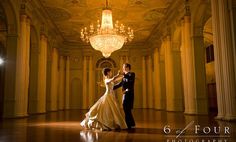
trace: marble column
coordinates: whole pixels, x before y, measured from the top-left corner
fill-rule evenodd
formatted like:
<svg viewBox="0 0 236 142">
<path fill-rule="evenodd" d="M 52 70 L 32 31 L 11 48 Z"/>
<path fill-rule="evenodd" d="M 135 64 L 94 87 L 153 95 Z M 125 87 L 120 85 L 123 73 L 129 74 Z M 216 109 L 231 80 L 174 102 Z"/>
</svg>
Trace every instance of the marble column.
<svg viewBox="0 0 236 142">
<path fill-rule="evenodd" d="M 236 2 L 235 4 L 234 0 L 229 0 L 228 8 L 230 12 L 229 11 L 230 15 L 230 21 L 231 29 L 232 39 L 236 39 L 236 23 L 235 25 L 236 21 L 235 23 L 236 19 Z M 236 40 L 232 40 L 233 49 L 234 53 L 233 51 L 234 55 L 234 62 L 235 60 L 234 64 L 235 76 L 235 81 L 236 79 Z"/>
<path fill-rule="evenodd" d="M 212 14 L 212 24 L 214 48 L 215 69 L 216 81 L 217 96 L 217 100 L 218 112 L 217 119 L 223 119 L 225 114 L 225 108 L 224 92 L 224 83 L 222 79 L 223 72 L 221 52 L 222 48 L 220 48 L 221 46 L 220 28 L 220 25 L 218 9 L 219 9 L 218 0 L 211 0 Z"/>
<path fill-rule="evenodd" d="M 223 119 L 228 120 L 235 120 L 236 118 L 236 111 L 235 107 L 236 101 L 236 82 L 235 78 L 234 61 L 234 54 L 231 31 L 230 18 L 229 8 L 228 1 L 222 0 L 218 0 L 218 9 L 214 10 L 218 11 L 219 17 L 219 30 L 220 34 L 215 34 L 216 38 L 220 40 L 220 47 L 217 47 L 216 50 L 221 47 L 221 51 L 222 69 L 221 79 L 223 80 L 223 85 L 224 89 L 223 92 L 225 108 L 225 115 Z M 216 61 L 216 68 L 218 68 L 218 64 Z M 213 21 L 216 22 L 218 21 Z"/>
<path fill-rule="evenodd" d="M 95 78 L 94 73 L 95 75 L 94 68 L 93 58 L 91 55 L 89 58 L 89 83 L 88 81 L 89 87 L 88 86 L 89 90 L 88 88 L 89 101 L 89 105 L 90 107 L 94 104 L 95 98 Z"/>
<path fill-rule="evenodd" d="M 68 55 L 66 58 L 66 75 L 65 79 L 66 77 L 65 86 L 65 109 L 70 109 L 70 58 Z"/>
<path fill-rule="evenodd" d="M 29 92 L 29 79 L 30 67 L 29 63 L 30 65 L 30 27 L 31 29 L 30 25 L 30 21 L 31 22 L 29 18 L 27 18 L 26 21 L 26 54 L 25 59 L 26 57 L 25 61 L 26 61 L 25 65 L 26 63 L 26 67 L 25 71 L 26 75 L 25 81 L 26 80 L 25 90 L 25 94 L 27 94 L 28 96 Z M 27 102 L 26 102 L 28 105 L 28 99 L 27 97 Z"/>
<path fill-rule="evenodd" d="M 87 94 L 87 77 L 88 79 L 87 74 L 87 56 L 84 56 L 83 59 L 83 82 L 82 87 L 83 85 L 83 91 L 82 89 L 83 93 L 83 98 L 82 96 L 83 100 L 83 109 L 87 109 L 88 108 L 87 97 L 88 97 Z"/>
<path fill-rule="evenodd" d="M 40 37 L 39 57 L 38 62 L 38 79 L 37 96 L 37 108 L 36 113 L 42 113 L 46 112 L 46 84 L 47 66 L 47 38 L 46 36 L 42 34 Z"/>
<path fill-rule="evenodd" d="M 194 52 L 194 59 L 195 73 L 194 71 L 196 82 L 196 98 L 195 100 L 196 104 L 196 108 L 197 114 L 208 114 L 208 98 L 207 93 L 206 74 L 206 53 L 206 49 L 204 46 L 203 28 L 198 26 L 195 26 L 193 29 L 192 43 Z"/>
<path fill-rule="evenodd" d="M 15 89 L 15 109 L 14 116 L 17 117 L 27 116 L 28 100 L 28 94 L 26 94 L 26 88 L 28 88 L 26 81 L 26 66 L 29 66 L 27 65 L 26 64 L 26 57 L 27 52 L 26 48 L 28 47 L 27 40 L 27 15 L 21 15 L 20 18 L 20 44 L 18 49 L 17 47 L 16 60 L 16 70 Z"/>
<path fill-rule="evenodd" d="M 149 54 L 149 56 L 147 56 L 147 92 L 148 104 L 148 108 L 152 108 L 154 107 L 153 103 L 154 105 L 153 89 L 153 77 L 152 62 L 152 58 Z"/>
<path fill-rule="evenodd" d="M 175 109 L 175 104 L 174 106 L 175 102 L 173 101 L 175 101 L 174 97 L 175 93 L 174 86 L 174 80 L 173 59 L 172 53 L 171 42 L 170 36 L 167 36 L 165 40 L 165 70 L 166 84 L 166 88 L 167 104 L 167 111 L 174 111 Z"/>
<path fill-rule="evenodd" d="M 164 105 L 163 101 L 164 103 L 163 99 L 164 99 L 163 94 L 161 94 L 161 86 L 160 71 L 160 56 L 158 48 L 155 48 L 154 53 L 154 88 L 153 86 L 154 90 L 154 108 L 160 110 L 164 109 Z"/>
<path fill-rule="evenodd" d="M 192 46 L 191 31 L 191 18 L 189 15 L 185 15 L 184 18 L 184 39 L 185 45 L 184 43 L 186 61 L 186 76 L 187 80 L 188 88 L 187 96 L 188 104 L 185 104 L 185 113 L 188 114 L 197 114 L 196 105 L 196 83 L 195 74 L 194 57 L 194 50 Z"/>
<path fill-rule="evenodd" d="M 147 73 L 146 68 L 147 70 L 146 61 L 146 56 L 143 56 L 142 59 L 142 98 L 143 102 L 142 105 L 143 103 L 143 108 L 147 108 L 147 79 L 146 75 Z"/>
<path fill-rule="evenodd" d="M 57 107 L 58 105 L 58 52 L 57 48 L 53 48 L 52 51 L 52 56 L 51 71 L 51 91 L 50 98 L 49 103 L 50 101 L 49 110 L 50 111 L 55 111 L 59 108 Z"/>
<path fill-rule="evenodd" d="M 189 112 L 189 108 L 188 95 L 188 89 L 187 78 L 186 57 L 185 39 L 185 28 L 184 19 L 182 19 L 181 22 L 181 49 L 180 47 L 181 53 L 181 62 L 182 74 L 183 88 L 184 100 L 185 108 L 185 112 Z"/>
<path fill-rule="evenodd" d="M 164 109 L 166 110 L 166 102 L 167 104 L 166 98 L 167 100 L 166 95 L 166 85 L 165 70 L 165 43 L 163 39 L 162 42 L 161 47 L 159 52 L 160 60 L 160 76 L 161 94 L 163 98 L 162 102 L 163 104 Z"/>
<path fill-rule="evenodd" d="M 181 111 L 183 110 L 183 106 L 182 85 L 180 82 L 182 82 L 181 75 L 181 71 L 180 54 L 178 44 L 171 41 L 171 37 L 169 36 L 167 36 L 165 42 L 166 42 L 165 49 L 165 68 L 166 84 L 166 88 L 167 106 L 167 111 Z"/>
<path fill-rule="evenodd" d="M 65 109 L 65 60 L 63 56 L 60 56 L 59 61 L 59 86 L 58 91 L 59 89 L 58 95 L 59 93 L 58 102 L 58 106 L 59 110 L 61 110 Z"/>
</svg>

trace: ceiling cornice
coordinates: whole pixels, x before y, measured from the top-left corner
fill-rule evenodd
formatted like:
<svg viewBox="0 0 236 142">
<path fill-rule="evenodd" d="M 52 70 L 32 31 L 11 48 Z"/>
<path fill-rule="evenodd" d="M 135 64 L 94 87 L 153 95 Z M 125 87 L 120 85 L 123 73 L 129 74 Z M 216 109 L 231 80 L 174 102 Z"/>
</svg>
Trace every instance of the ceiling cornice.
<svg viewBox="0 0 236 142">
<path fill-rule="evenodd" d="M 177 20 L 184 15 L 184 1 L 182 0 L 175 0 L 169 7 L 165 17 L 154 29 L 150 35 L 150 36 L 147 41 L 151 46 L 152 44 L 151 48 L 156 47 L 152 45 L 156 45 L 156 44 L 152 42 L 156 42 L 160 40 L 164 33 L 166 33 L 166 28 L 168 28 L 168 26 Z"/>
<path fill-rule="evenodd" d="M 37 15 L 41 17 L 36 17 L 38 18 L 43 22 L 42 25 L 43 23 L 47 25 L 47 27 L 48 31 L 46 32 L 55 32 L 53 33 L 57 36 L 56 38 L 57 40 L 64 41 L 64 38 L 63 37 L 57 28 L 57 27 L 51 19 L 49 15 L 46 11 L 43 5 L 42 4 L 41 0 L 33 0 L 29 3 L 31 3 L 31 7 L 34 12 L 36 12 Z"/>
</svg>

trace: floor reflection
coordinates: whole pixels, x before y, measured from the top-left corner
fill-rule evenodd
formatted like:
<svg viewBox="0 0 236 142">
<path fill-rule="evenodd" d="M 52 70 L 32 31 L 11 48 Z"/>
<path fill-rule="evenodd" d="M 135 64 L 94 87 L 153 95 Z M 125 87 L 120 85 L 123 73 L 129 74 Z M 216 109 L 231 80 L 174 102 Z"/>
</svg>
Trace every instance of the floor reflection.
<svg viewBox="0 0 236 142">
<path fill-rule="evenodd" d="M 86 142 L 97 142 L 98 140 L 98 132 L 94 131 L 87 131 L 83 130 L 85 131 L 80 131 L 80 137 Z"/>
<path fill-rule="evenodd" d="M 217 121 L 211 116 L 207 116 L 185 115 L 182 113 L 178 113 L 158 111 L 146 109 L 138 109 L 134 110 L 134 114 L 136 122 L 137 127 L 132 130 L 103 131 L 95 130 L 95 131 L 83 129 L 80 125 L 80 121 L 83 120 L 86 110 L 74 110 L 55 112 L 49 113 L 42 115 L 34 115 L 27 118 L 21 119 L 7 119 L 0 121 L 0 141 L 7 142 L 73 142 L 117 142 L 148 141 L 159 142 L 163 141 L 167 142 L 168 139 L 171 140 L 176 137 L 175 131 L 183 129 L 189 122 L 193 121 L 197 124 L 201 124 L 201 128 L 207 126 L 221 126 L 219 127 L 229 126 L 231 130 L 230 138 L 227 138 L 228 141 L 236 141 L 236 123 L 234 122 Z M 171 126 L 172 130 L 171 135 L 165 135 L 163 131 L 163 127 L 167 124 Z M 183 137 L 189 137 L 194 131 L 194 127 L 192 125 Z M 212 138 L 205 138 L 207 136 L 202 135 L 196 136 L 194 135 L 195 139 L 199 138 L 204 136 L 203 138 L 213 140 Z"/>
</svg>

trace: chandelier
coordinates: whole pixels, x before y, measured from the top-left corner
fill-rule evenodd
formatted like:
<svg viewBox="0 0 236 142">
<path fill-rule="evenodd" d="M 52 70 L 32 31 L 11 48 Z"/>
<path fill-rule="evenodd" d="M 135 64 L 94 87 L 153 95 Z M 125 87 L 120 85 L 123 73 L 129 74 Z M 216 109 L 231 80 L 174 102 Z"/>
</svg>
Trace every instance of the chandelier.
<svg viewBox="0 0 236 142">
<path fill-rule="evenodd" d="M 134 30 L 129 27 L 126 28 L 125 26 L 117 21 L 116 21 L 114 27 L 113 25 L 112 14 L 112 10 L 108 6 L 108 1 L 106 0 L 106 6 L 102 11 L 102 16 L 101 25 L 99 20 L 98 19 L 97 24 L 95 27 L 92 23 L 89 28 L 85 27 L 81 30 L 81 37 L 82 41 L 89 43 L 90 41 L 91 46 L 96 50 L 101 51 L 104 57 L 108 58 L 111 54 L 113 52 L 117 50 L 121 49 L 124 44 L 131 41 L 134 37 L 133 31 Z"/>
</svg>

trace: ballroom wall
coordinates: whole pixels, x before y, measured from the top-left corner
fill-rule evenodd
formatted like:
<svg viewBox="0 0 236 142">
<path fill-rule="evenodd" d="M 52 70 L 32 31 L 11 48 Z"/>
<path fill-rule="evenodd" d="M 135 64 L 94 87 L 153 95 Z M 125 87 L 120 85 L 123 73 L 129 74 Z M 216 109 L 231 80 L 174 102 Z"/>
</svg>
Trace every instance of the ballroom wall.
<svg viewBox="0 0 236 142">
<path fill-rule="evenodd" d="M 209 114 L 209 96 L 208 83 L 216 83 L 217 103 L 218 114 L 217 118 L 225 120 L 231 120 L 236 118 L 235 108 L 233 105 L 235 101 L 235 66 L 236 68 L 235 55 L 235 1 L 227 5 L 223 0 L 213 1 L 204 1 L 197 0 L 186 3 L 179 0 L 172 4 L 164 20 L 162 20 L 148 39 L 143 43 L 133 43 L 125 45 L 121 50 L 112 53 L 111 57 L 107 59 L 103 58 L 101 53 L 93 49 L 87 44 L 81 44 L 71 43 L 65 40 L 55 26 L 46 12 L 44 11 L 40 2 L 36 0 L 28 1 L 14 0 L 2 0 L 0 6 L 2 18 L 1 21 L 0 40 L 6 51 L 4 68 L 5 72 L 4 77 L 0 79 L 4 84 L 4 95 L 1 94 L 3 105 L 0 109 L 3 111 L 2 117 L 23 117 L 28 115 L 68 109 L 88 109 L 104 92 L 104 87 L 102 87 L 102 78 L 101 71 L 102 67 L 108 66 L 112 68 L 114 74 L 121 69 L 122 64 L 127 62 L 132 65 L 132 71 L 136 73 L 135 92 L 135 100 L 134 107 L 138 108 L 153 109 L 166 111 L 183 112 L 187 115 L 192 114 Z M 206 47 L 210 44 L 214 44 L 215 61 L 210 63 L 206 63 Z M 115 92 L 121 108 L 122 96 L 120 89 Z M 4 30 L 2 22 L 8 26 Z M 224 11 L 228 7 L 231 11 Z M 140 38 L 142 35 L 136 35 Z"/>
</svg>

